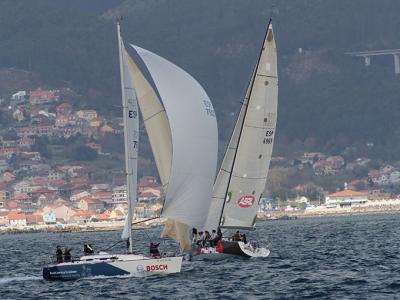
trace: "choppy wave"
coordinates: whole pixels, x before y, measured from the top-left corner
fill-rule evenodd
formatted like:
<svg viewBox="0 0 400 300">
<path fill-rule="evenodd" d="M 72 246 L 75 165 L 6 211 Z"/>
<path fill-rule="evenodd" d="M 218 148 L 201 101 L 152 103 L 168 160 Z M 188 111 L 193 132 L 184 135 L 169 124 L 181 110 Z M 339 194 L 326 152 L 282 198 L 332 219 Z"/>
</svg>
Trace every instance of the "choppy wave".
<svg viewBox="0 0 400 300">
<path fill-rule="evenodd" d="M 56 245 L 68 246 L 73 248 L 72 254 L 79 255 L 83 244 L 89 242 L 98 250 L 105 249 L 119 239 L 119 232 L 113 232 L 54 234 L 47 233 L 11 235 L 0 236 L 0 243 L 3 253 L 6 248 L 8 255 L 0 255 L 0 298 L 9 299 L 31 298 L 84 299 L 141 299 L 146 298 L 167 299 L 300 299 L 304 298 L 327 299 L 394 299 L 400 292 L 400 281 L 397 280 L 400 268 L 400 257 L 398 253 L 400 246 L 400 218 L 396 215 L 382 215 L 378 216 L 367 216 L 302 219 L 259 223 L 257 231 L 251 233 L 253 240 L 258 240 L 261 246 L 271 242 L 271 255 L 265 259 L 245 259 L 231 258 L 221 261 L 208 261 L 194 260 L 190 262 L 184 261 L 182 273 L 163 276 L 152 276 L 141 278 L 127 276 L 107 277 L 98 277 L 70 282 L 48 282 L 30 274 L 40 274 L 43 261 L 47 259 L 47 254 L 53 252 Z M 144 252 L 148 251 L 149 236 L 156 237 L 161 229 L 149 229 L 135 232 L 135 249 Z M 170 249 L 172 242 L 166 241 L 161 244 L 162 251 Z M 12 251 L 16 245 L 21 246 L 29 251 Z M 123 251 L 122 245 L 117 251 Z"/>
<path fill-rule="evenodd" d="M 13 277 L 0 277 L 0 285 L 13 283 L 14 282 L 30 281 L 34 281 L 43 280 L 43 278 L 39 276 L 17 276 Z"/>
</svg>

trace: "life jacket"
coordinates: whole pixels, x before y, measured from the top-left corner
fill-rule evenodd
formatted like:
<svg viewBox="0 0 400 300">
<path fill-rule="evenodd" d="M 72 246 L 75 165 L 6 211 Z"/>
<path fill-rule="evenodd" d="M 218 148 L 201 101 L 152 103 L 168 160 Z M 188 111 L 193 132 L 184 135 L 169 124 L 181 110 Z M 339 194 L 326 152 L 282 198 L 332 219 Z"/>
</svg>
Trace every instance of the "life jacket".
<svg viewBox="0 0 400 300">
<path fill-rule="evenodd" d="M 221 240 L 218 240 L 217 243 L 216 247 L 216 251 L 219 253 L 223 253 L 223 246 Z"/>
</svg>

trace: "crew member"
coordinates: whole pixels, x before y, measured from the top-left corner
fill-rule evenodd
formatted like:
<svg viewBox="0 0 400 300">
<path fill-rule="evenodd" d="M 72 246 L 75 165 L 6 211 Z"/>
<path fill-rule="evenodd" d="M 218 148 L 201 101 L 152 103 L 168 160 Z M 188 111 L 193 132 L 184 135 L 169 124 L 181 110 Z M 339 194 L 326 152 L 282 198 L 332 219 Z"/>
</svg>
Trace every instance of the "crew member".
<svg viewBox="0 0 400 300">
<path fill-rule="evenodd" d="M 245 244 L 247 244 L 247 241 L 246 234 L 243 234 L 242 237 L 242 242 Z"/>
<path fill-rule="evenodd" d="M 237 231 L 232 238 L 233 241 L 241 241 L 241 236 L 239 231 Z"/>
<path fill-rule="evenodd" d="M 57 263 L 62 263 L 63 261 L 63 255 L 62 250 L 60 246 L 57 246 L 56 249 L 56 259 Z"/>
<path fill-rule="evenodd" d="M 204 236 L 202 231 L 200 231 L 199 234 L 197 242 L 197 246 L 202 247 L 204 246 Z"/>
<path fill-rule="evenodd" d="M 192 244 L 197 244 L 198 237 L 198 233 L 196 228 L 193 228 L 192 231 Z"/>
<path fill-rule="evenodd" d="M 91 244 L 85 244 L 84 247 L 84 253 L 85 255 L 89 255 L 94 254 L 94 251 Z"/>
<path fill-rule="evenodd" d="M 155 243 L 151 242 L 150 245 L 150 253 L 153 258 L 159 258 L 161 256 L 158 248 L 160 244 L 161 243 Z"/>
<path fill-rule="evenodd" d="M 216 230 L 212 230 L 210 242 L 210 246 L 213 247 L 215 247 L 217 240 L 217 235 Z"/>
<path fill-rule="evenodd" d="M 64 252 L 64 262 L 70 262 L 71 260 L 71 253 L 70 253 L 72 249 L 65 247 Z"/>
<path fill-rule="evenodd" d="M 218 228 L 217 237 L 217 241 L 220 240 L 222 240 L 223 235 L 221 230 L 222 229 Z"/>
<path fill-rule="evenodd" d="M 204 243 L 203 246 L 207 246 L 207 244 L 210 244 L 211 246 L 211 236 L 209 232 L 207 231 L 205 231 Z"/>
</svg>

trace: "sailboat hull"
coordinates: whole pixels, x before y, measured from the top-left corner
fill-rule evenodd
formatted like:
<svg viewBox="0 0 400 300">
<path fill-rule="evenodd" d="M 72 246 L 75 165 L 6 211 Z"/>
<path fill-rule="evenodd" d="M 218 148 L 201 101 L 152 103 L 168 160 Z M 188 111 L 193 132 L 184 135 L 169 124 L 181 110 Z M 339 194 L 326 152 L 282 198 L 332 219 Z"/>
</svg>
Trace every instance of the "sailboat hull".
<svg viewBox="0 0 400 300">
<path fill-rule="evenodd" d="M 222 245 L 222 253 L 215 250 L 213 251 L 208 251 L 205 249 L 204 251 L 200 251 L 199 258 L 206 260 L 210 260 L 215 261 L 226 259 L 232 257 L 259 258 L 264 258 L 269 256 L 270 250 L 264 248 L 254 247 L 249 243 L 246 244 L 242 242 L 226 241 L 221 241 Z"/>
<path fill-rule="evenodd" d="M 142 277 L 152 275 L 177 273 L 181 271 L 182 257 L 168 257 L 156 259 L 148 258 L 137 255 L 98 255 L 94 256 L 86 256 L 77 261 L 50 265 L 43 268 L 43 278 L 47 280 L 56 281 L 66 281 L 101 276 L 107 277 L 111 276 L 125 276 Z"/>
</svg>

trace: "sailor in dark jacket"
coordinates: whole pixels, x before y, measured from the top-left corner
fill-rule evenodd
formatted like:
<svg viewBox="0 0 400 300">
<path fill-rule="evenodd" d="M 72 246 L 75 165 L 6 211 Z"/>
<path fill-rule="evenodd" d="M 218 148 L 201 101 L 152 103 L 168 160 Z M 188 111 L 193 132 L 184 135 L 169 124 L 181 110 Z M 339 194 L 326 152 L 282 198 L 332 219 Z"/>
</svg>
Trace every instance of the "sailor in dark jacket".
<svg viewBox="0 0 400 300">
<path fill-rule="evenodd" d="M 71 260 L 71 249 L 66 247 L 64 251 L 64 262 L 70 262 Z"/>
<path fill-rule="evenodd" d="M 62 250 L 60 246 L 57 246 L 56 251 L 56 259 L 57 263 L 62 263 L 63 261 L 63 255 Z"/>
<path fill-rule="evenodd" d="M 150 253 L 153 258 L 158 257 L 160 257 L 160 253 L 158 247 L 161 244 L 159 243 L 155 243 L 151 242 L 150 245 Z"/>
</svg>

